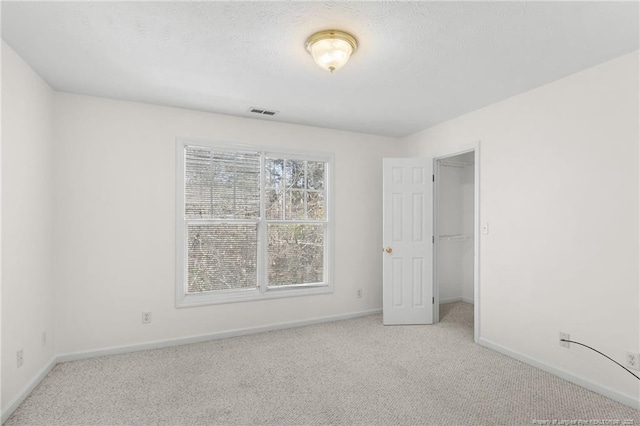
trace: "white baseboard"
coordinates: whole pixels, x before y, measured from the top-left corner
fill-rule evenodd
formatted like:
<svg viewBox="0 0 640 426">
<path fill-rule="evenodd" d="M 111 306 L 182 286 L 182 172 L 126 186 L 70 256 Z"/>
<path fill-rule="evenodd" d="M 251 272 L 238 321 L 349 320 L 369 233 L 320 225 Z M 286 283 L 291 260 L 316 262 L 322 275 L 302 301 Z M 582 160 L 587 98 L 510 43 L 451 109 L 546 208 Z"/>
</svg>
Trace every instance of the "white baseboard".
<svg viewBox="0 0 640 426">
<path fill-rule="evenodd" d="M 442 304 L 458 302 L 463 302 L 471 304 L 474 304 L 474 300 L 469 298 L 463 297 L 452 297 L 454 298 L 449 298 L 439 299 L 439 303 Z"/>
<path fill-rule="evenodd" d="M 202 342 L 279 330 L 306 326 L 323 323 L 349 319 L 382 313 L 382 309 L 375 309 L 365 311 L 329 316 L 269 325 L 194 336 L 183 338 L 165 340 L 134 345 L 107 348 L 103 349 L 58 355 L 51 360 L 29 383 L 9 405 L 2 413 L 1 419 L 3 424 L 34 389 L 58 363 L 126 353 Z"/>
<path fill-rule="evenodd" d="M 630 395 L 624 394 L 609 388 L 597 384 L 558 368 L 552 366 L 523 354 L 512 350 L 481 337 L 478 343 L 483 346 L 540 369 L 582 387 L 602 395 L 616 401 L 636 409 L 640 409 L 640 400 Z"/>
<path fill-rule="evenodd" d="M 305 320 L 295 321 L 227 331 L 187 337 L 152 342 L 140 344 L 106 348 L 97 350 L 64 354 L 58 355 L 57 362 L 65 362 L 104 356 L 114 355 L 145 350 L 155 349 L 190 344 L 260 333 L 299 327 L 323 323 L 349 319 L 381 313 L 381 308 L 359 312 L 322 317 L 318 317 Z"/>
<path fill-rule="evenodd" d="M 2 424 L 8 419 L 15 410 L 41 382 L 55 366 L 58 362 L 54 356 L 36 375 L 19 393 L 8 405 L 6 409 L 2 412 L 1 419 Z"/>
<path fill-rule="evenodd" d="M 453 303 L 462 301 L 462 298 L 460 297 L 453 297 L 451 298 L 441 298 L 439 299 L 439 303 L 442 304 Z"/>
</svg>

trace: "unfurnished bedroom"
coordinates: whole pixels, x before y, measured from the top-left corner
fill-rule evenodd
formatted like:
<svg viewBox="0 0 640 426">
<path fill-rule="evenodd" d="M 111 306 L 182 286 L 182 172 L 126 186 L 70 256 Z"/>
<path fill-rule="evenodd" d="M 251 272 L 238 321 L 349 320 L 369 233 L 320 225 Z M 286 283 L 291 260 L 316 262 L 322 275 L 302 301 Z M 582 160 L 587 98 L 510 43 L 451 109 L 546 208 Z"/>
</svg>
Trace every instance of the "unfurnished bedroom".
<svg viewBox="0 0 640 426">
<path fill-rule="evenodd" d="M 640 424 L 640 3 L 603 1 L 532 2 L 330 1 L 101 1 L 1 1 L 0 290 L 1 400 L 2 425 L 464 425 Z"/>
</svg>

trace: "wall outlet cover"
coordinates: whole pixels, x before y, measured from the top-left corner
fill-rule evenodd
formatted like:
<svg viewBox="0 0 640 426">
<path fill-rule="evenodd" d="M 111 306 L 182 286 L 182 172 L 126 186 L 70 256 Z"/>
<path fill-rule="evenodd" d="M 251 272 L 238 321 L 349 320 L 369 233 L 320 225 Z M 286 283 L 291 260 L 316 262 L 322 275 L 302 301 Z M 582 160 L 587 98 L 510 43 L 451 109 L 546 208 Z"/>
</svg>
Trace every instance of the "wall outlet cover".
<svg viewBox="0 0 640 426">
<path fill-rule="evenodd" d="M 23 367 L 22 366 L 24 362 L 24 353 L 23 349 L 21 349 L 17 351 L 17 368 Z"/>
<path fill-rule="evenodd" d="M 628 368 L 640 371 L 640 353 L 633 352 L 629 351 L 627 351 L 626 356 L 626 364 Z"/>
</svg>

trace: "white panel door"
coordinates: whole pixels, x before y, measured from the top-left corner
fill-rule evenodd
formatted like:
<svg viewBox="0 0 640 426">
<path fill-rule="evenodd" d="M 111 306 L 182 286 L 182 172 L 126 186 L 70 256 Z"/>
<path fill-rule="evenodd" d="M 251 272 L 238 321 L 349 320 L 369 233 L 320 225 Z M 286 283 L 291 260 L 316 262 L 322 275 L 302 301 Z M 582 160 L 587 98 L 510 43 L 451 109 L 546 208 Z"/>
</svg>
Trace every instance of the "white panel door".
<svg viewBox="0 0 640 426">
<path fill-rule="evenodd" d="M 383 163 L 383 320 L 384 325 L 409 324 L 433 324 L 433 311 L 432 222 L 433 208 L 432 159 L 420 158 L 384 158 Z"/>
</svg>

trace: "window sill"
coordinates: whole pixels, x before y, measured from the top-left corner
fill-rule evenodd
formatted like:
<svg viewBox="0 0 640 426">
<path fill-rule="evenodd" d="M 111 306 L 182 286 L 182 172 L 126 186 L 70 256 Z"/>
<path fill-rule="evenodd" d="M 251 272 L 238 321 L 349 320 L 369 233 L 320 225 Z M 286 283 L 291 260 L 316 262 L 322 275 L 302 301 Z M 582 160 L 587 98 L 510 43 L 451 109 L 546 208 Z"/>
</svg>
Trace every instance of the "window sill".
<svg viewBox="0 0 640 426">
<path fill-rule="evenodd" d="M 232 291 L 221 293 L 212 293 L 184 294 L 179 296 L 176 301 L 176 308 L 181 308 L 223 304 L 253 301 L 304 296 L 320 294 L 326 294 L 334 292 L 332 286 L 325 284 L 314 284 L 314 285 L 275 287 L 270 288 L 262 295 L 258 289 Z"/>
</svg>

